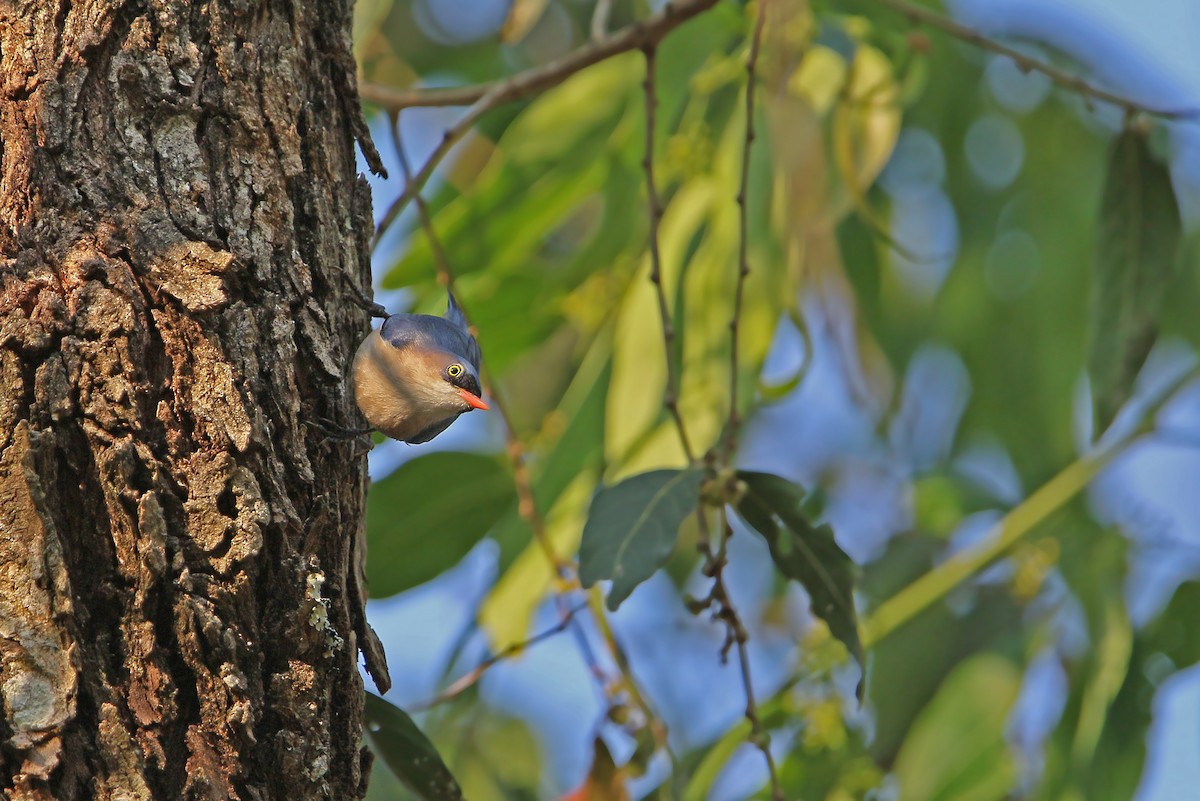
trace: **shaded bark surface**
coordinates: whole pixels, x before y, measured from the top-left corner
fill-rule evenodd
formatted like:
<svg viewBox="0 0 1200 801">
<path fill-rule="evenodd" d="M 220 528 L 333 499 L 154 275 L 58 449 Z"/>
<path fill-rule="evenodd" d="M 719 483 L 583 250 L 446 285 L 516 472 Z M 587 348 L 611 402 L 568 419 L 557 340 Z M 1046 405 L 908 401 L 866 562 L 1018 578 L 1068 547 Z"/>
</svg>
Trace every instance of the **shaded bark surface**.
<svg viewBox="0 0 1200 801">
<path fill-rule="evenodd" d="M 368 327 L 366 315 L 346 300 L 350 285 L 367 285 L 370 193 L 355 167 L 354 138 L 377 165 L 358 110 L 349 38 L 350 3 L 231 0 L 0 0 L 0 698 L 0 797 L 16 799 L 352 799 L 362 796 L 368 759 L 360 750 L 361 686 L 356 667 L 359 649 L 384 684 L 382 660 L 363 618 L 356 562 L 364 511 L 365 463 L 360 446 L 329 441 L 303 421 L 319 417 L 351 422 L 354 408 L 344 386 L 344 368 Z"/>
</svg>

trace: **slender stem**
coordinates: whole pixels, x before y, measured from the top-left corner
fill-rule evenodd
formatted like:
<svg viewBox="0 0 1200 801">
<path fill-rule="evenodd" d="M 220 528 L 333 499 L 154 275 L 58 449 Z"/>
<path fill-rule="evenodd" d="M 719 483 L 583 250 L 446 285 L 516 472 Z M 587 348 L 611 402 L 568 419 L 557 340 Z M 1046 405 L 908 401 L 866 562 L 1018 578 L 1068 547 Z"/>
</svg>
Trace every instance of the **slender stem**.
<svg viewBox="0 0 1200 801">
<path fill-rule="evenodd" d="M 1085 488 L 1121 449 L 1117 448 L 1081 458 L 1072 463 L 1005 516 L 996 526 L 983 545 L 975 549 L 961 552 L 922 576 L 877 608 L 863 626 L 863 647 L 870 648 L 947 595 L 971 577 L 1001 557 L 1014 545 L 1025 537 L 1039 524 Z"/>
<path fill-rule="evenodd" d="M 1145 410 L 1141 426 L 1124 437 L 1100 446 L 1096 451 L 1075 460 L 1002 518 L 978 547 L 957 554 L 922 576 L 878 607 L 863 625 L 862 643 L 865 649 L 875 645 L 1004 555 L 1048 517 L 1085 489 L 1099 473 L 1143 434 L 1153 434 L 1154 417 L 1159 409 L 1173 397 L 1175 392 L 1200 374 L 1200 370 L 1193 368 L 1178 375 Z"/>
<path fill-rule="evenodd" d="M 623 685 L 634 705 L 645 718 L 649 730 L 658 748 L 667 754 L 673 766 L 677 766 L 677 759 L 669 744 L 668 733 L 660 715 L 656 713 L 645 694 L 637 683 L 627 655 L 612 629 L 605 610 L 603 595 L 599 587 L 594 585 L 588 593 L 588 599 L 593 617 L 609 652 L 617 666 Z"/>
<path fill-rule="evenodd" d="M 645 104 L 645 153 L 643 161 L 648 199 L 649 222 L 648 245 L 651 262 L 650 279 L 655 289 L 661 323 L 667 371 L 667 385 L 664 398 L 664 405 L 673 418 L 684 453 L 690 464 L 695 458 L 687 432 L 685 423 L 678 406 L 679 376 L 674 356 L 675 344 L 675 328 L 668 305 L 663 281 L 658 231 L 664 210 L 656 186 L 654 167 L 654 145 L 657 99 L 655 85 L 656 48 L 652 45 L 644 48 L 645 64 L 644 92 Z"/>
<path fill-rule="evenodd" d="M 785 801 L 775 761 L 770 749 L 770 735 L 759 715 L 751 672 L 748 647 L 748 633 L 731 599 L 724 578 L 724 570 L 727 563 L 727 543 L 733 532 L 729 523 L 727 509 L 723 505 L 720 512 L 721 532 L 717 549 L 714 554 L 710 544 L 711 533 L 703 505 L 697 508 L 697 519 L 700 532 L 700 550 L 705 558 L 703 571 L 713 582 L 708 597 L 691 605 L 693 613 L 712 608 L 713 619 L 722 622 L 727 636 L 720 652 L 722 661 L 726 661 L 729 651 L 736 648 L 745 697 L 744 717 L 750 725 L 750 742 L 762 752 L 768 769 L 773 801 Z"/>
<path fill-rule="evenodd" d="M 485 659 L 476 667 L 455 681 L 433 698 L 410 707 L 410 711 L 423 711 L 455 698 L 463 692 L 476 684 L 490 668 L 501 662 L 520 654 L 530 647 L 561 633 L 569 627 L 578 613 L 587 608 L 588 602 L 584 601 L 566 610 L 556 625 L 539 633 L 520 643 L 514 643 Z"/>
<path fill-rule="evenodd" d="M 738 409 L 739 340 L 740 317 L 746 279 L 750 272 L 748 253 L 748 190 L 751 149 L 755 136 L 754 117 L 756 86 L 756 69 L 766 14 L 767 0 L 759 0 L 756 18 L 746 65 L 747 79 L 745 107 L 746 118 L 742 157 L 742 173 L 736 200 L 739 212 L 739 259 L 733 312 L 730 324 L 730 400 L 725 442 L 725 458 L 727 462 L 732 459 L 737 445 L 737 436 L 741 420 Z"/>
<path fill-rule="evenodd" d="M 612 6 L 612 0 L 597 0 L 594 9 L 590 24 L 590 33 L 591 39 L 595 42 L 602 41 L 605 37 Z"/>
<path fill-rule="evenodd" d="M 915 24 L 927 25 L 984 50 L 1009 58 L 1024 72 L 1039 72 L 1056 84 L 1082 95 L 1085 99 L 1105 102 L 1121 108 L 1128 114 L 1143 113 L 1170 119 L 1192 118 L 1200 116 L 1200 109 L 1159 109 L 1150 107 L 1128 98 L 1098 87 L 1071 73 L 1046 62 L 1031 57 L 1014 48 L 990 38 L 971 28 L 929 9 L 904 0 L 874 0 L 879 4 L 887 7 L 903 15 Z"/>
</svg>

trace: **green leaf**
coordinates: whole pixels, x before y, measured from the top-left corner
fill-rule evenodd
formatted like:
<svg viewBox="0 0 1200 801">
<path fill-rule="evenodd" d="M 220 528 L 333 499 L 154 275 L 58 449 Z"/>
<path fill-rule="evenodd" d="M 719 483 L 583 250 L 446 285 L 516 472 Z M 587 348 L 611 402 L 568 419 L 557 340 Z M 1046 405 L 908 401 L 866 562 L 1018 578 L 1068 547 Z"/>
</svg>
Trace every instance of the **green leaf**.
<svg viewBox="0 0 1200 801">
<path fill-rule="evenodd" d="M 693 773 L 687 784 L 682 797 L 683 801 L 705 801 L 709 796 L 709 791 L 735 752 L 744 745 L 752 733 L 752 727 L 749 721 L 741 720 L 725 733 L 707 752 Z"/>
<path fill-rule="evenodd" d="M 1180 215 L 1167 167 L 1151 154 L 1145 136 L 1128 129 L 1118 140 L 1110 161 L 1101 209 L 1100 238 L 1097 249 L 1090 363 L 1098 433 L 1105 429 L 1131 394 L 1133 383 L 1158 334 L 1159 320 L 1175 270 L 1181 239 Z"/>
<path fill-rule="evenodd" d="M 665 416 L 662 395 L 667 383 L 667 370 L 662 343 L 662 326 L 655 288 L 650 279 L 650 258 L 646 256 L 620 304 L 613 341 L 613 365 L 605 416 L 605 455 L 612 477 L 621 478 L 655 468 L 684 463 L 684 456 L 674 431 L 656 432 Z M 659 231 L 662 282 L 669 308 L 674 309 L 678 290 L 693 242 L 719 197 L 714 182 L 700 178 L 682 186 L 666 207 Z M 681 328 L 682 336 L 688 336 L 686 328 Z M 680 398 L 688 397 L 686 391 L 681 391 Z"/>
<path fill-rule="evenodd" d="M 463 797 L 462 791 L 432 743 L 416 725 L 407 713 L 383 699 L 370 693 L 365 693 L 364 717 L 367 724 L 372 750 L 382 758 L 392 772 L 411 790 L 426 801 L 460 801 Z"/>
<path fill-rule="evenodd" d="M 996 801 L 1010 797 L 1017 778 L 1016 763 L 1004 736 L 1009 711 L 1020 690 L 1020 672 L 1002 657 L 986 654 L 972 658 L 950 675 L 933 700 L 920 715 L 897 757 L 894 772 L 899 781 L 901 801 Z"/>
<path fill-rule="evenodd" d="M 738 471 L 738 478 L 746 484 L 747 490 L 736 506 L 739 515 L 766 540 L 773 560 L 783 575 L 800 583 L 810 595 L 812 612 L 825 621 L 834 637 L 842 642 L 865 673 L 865 665 L 853 597 L 855 564 L 837 544 L 829 525 L 814 527 L 803 514 L 804 489 L 776 475 L 750 471 Z M 860 700 L 864 685 L 861 681 L 858 689 Z"/>
<path fill-rule="evenodd" d="M 507 469 L 492 457 L 462 452 L 438 452 L 414 458 L 371 487 L 368 500 L 367 530 L 368 548 L 367 575 L 372 597 L 385 597 L 424 583 L 458 563 L 515 501 L 515 488 Z"/>
<path fill-rule="evenodd" d="M 593 499 L 582 537 L 580 552 L 580 580 L 586 588 L 603 579 L 612 579 L 607 603 L 609 608 L 615 610 L 637 585 L 649 578 L 668 558 L 674 546 L 681 523 L 697 506 L 704 471 L 698 467 L 682 470 L 657 470 L 631 477 L 614 486 L 603 489 Z"/>
</svg>

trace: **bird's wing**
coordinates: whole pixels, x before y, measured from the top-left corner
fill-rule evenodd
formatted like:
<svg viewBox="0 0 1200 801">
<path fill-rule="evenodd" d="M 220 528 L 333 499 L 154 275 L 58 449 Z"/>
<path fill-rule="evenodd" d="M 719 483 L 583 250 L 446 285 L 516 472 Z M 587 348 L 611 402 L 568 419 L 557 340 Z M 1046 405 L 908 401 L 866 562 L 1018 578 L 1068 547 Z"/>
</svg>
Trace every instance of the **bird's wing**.
<svg viewBox="0 0 1200 801">
<path fill-rule="evenodd" d="M 407 444 L 420 444 L 428 442 L 444 431 L 457 419 L 458 415 L 454 415 L 446 419 L 433 424 L 406 440 Z"/>
<path fill-rule="evenodd" d="M 467 360 L 478 374 L 481 354 L 478 344 L 466 329 L 446 318 L 429 315 L 397 314 L 388 318 L 380 330 L 381 337 L 395 348 L 402 348 L 411 346 L 444 350 Z"/>
</svg>

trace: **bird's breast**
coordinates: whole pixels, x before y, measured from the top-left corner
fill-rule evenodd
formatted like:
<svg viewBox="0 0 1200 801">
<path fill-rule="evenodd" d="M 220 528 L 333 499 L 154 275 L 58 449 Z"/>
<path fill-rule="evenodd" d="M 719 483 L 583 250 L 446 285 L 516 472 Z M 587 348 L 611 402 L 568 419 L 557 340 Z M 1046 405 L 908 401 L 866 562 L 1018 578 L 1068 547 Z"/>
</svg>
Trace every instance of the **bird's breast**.
<svg viewBox="0 0 1200 801">
<path fill-rule="evenodd" d="M 416 374 L 417 364 L 406 358 L 403 350 L 391 346 L 381 338 L 378 331 L 374 331 L 364 341 L 357 351 L 352 368 L 352 379 L 357 405 L 370 424 L 389 437 L 400 440 L 407 440 L 447 417 L 437 398 L 431 398 Z"/>
</svg>

